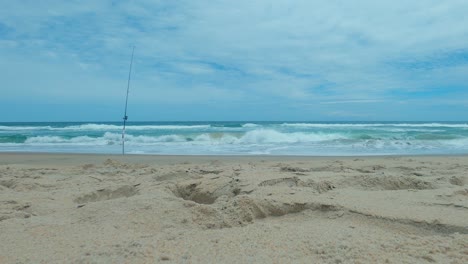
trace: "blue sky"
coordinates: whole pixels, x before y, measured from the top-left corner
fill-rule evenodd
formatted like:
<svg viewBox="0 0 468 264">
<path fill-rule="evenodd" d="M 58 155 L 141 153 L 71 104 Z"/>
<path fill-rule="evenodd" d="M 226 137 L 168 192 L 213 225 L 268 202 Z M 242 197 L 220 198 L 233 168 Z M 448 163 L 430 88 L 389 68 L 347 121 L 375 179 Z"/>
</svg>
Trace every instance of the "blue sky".
<svg viewBox="0 0 468 264">
<path fill-rule="evenodd" d="M 299 120 L 322 121 L 351 120 L 378 121 L 395 120 L 468 120 L 468 0 L 385 1 L 358 0 L 354 1 L 305 1 L 228 0 L 166 1 L 69 0 L 3 1 L 0 13 L 0 68 L 1 74 L 0 121 L 120 121 L 123 115 L 127 78 L 132 46 L 136 46 L 128 113 L 130 120 L 166 121 L 173 120 Z"/>
</svg>

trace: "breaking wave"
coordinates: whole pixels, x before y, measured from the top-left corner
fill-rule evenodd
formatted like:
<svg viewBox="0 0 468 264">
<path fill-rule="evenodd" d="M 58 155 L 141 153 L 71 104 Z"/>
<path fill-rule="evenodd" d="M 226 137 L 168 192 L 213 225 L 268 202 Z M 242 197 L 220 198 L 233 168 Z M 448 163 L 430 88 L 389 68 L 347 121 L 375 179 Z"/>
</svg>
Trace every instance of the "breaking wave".
<svg viewBox="0 0 468 264">
<path fill-rule="evenodd" d="M 223 144 L 251 144 L 274 143 L 300 143 L 329 141 L 348 138 L 346 136 L 339 134 L 309 133 L 283 133 L 273 130 L 262 130 L 253 130 L 242 134 L 236 133 L 206 133 L 190 135 L 180 135 L 176 134 L 156 136 L 137 135 L 127 134 L 125 138 L 127 142 L 141 144 L 168 142 L 183 142 L 200 143 Z M 24 142 L 26 144 L 95 144 L 101 145 L 114 144 L 121 142 L 121 133 L 106 132 L 102 137 L 81 136 L 69 138 L 61 136 L 35 136 L 27 138 Z"/>
<path fill-rule="evenodd" d="M 82 125 L 75 125 L 62 127 L 44 126 L 0 126 L 0 131 L 10 131 L 33 130 L 40 130 L 63 131 L 115 131 L 123 130 L 121 125 L 101 124 L 84 124 Z M 206 129 L 212 127 L 209 125 L 127 125 L 125 130 L 137 130 L 141 131 L 146 130 L 179 130 L 184 129 L 193 130 L 202 129 Z"/>
<path fill-rule="evenodd" d="M 388 123 L 384 122 L 372 123 L 320 123 L 244 122 L 200 122 L 142 123 L 134 122 L 126 128 L 126 144 L 133 153 L 188 154 L 267 154 L 302 155 L 349 155 L 406 154 L 452 154 L 457 153 L 468 154 L 468 123 L 442 123 L 438 122 L 426 123 Z M 90 152 L 95 153 L 117 153 L 122 140 L 121 125 L 116 123 L 0 123 L 0 151 Z"/>
<path fill-rule="evenodd" d="M 199 129 L 210 128 L 210 125 L 127 125 L 125 130 L 169 130 L 190 129 Z M 86 124 L 82 125 L 74 126 L 69 126 L 62 128 L 54 128 L 60 130 L 60 129 L 65 130 L 96 130 L 100 131 L 117 130 L 121 130 L 122 126 L 115 125 L 97 124 Z"/>
</svg>

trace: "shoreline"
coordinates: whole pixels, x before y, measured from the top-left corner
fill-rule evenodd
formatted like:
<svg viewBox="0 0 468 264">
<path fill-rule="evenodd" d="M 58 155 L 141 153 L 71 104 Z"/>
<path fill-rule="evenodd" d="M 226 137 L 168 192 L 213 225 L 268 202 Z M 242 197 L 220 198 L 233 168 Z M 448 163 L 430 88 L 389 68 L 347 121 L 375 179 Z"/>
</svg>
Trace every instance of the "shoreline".
<svg viewBox="0 0 468 264">
<path fill-rule="evenodd" d="M 165 161 L 177 162 L 179 160 L 188 159 L 192 161 L 206 162 L 215 159 L 225 161 L 280 161 L 309 160 L 320 160 L 337 159 L 341 160 L 364 159 L 375 159 L 402 158 L 435 158 L 458 157 L 463 158 L 468 156 L 468 154 L 432 154 L 410 155 L 379 155 L 335 156 L 321 156 L 299 155 L 179 155 L 157 154 L 124 154 L 84 153 L 68 153 L 46 152 L 0 152 L 0 165 L 8 164 L 8 162 L 17 162 L 17 158 L 27 158 L 26 162 L 37 162 L 50 160 L 52 163 L 56 161 L 64 162 L 71 161 L 76 158 L 76 162 L 71 162 L 72 165 L 78 162 L 102 162 L 109 158 L 113 159 L 117 159 L 121 161 L 132 162 Z"/>
</svg>

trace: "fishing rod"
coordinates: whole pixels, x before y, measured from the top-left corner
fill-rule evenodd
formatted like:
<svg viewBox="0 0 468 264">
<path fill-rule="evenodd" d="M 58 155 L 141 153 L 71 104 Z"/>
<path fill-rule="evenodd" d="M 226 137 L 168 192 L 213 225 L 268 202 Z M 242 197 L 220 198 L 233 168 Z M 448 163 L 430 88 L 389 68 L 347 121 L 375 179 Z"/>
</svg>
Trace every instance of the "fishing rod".
<svg viewBox="0 0 468 264">
<path fill-rule="evenodd" d="M 134 54 L 135 46 L 133 46 L 132 54 L 131 59 L 129 72 L 128 79 L 127 90 L 126 95 L 125 108 L 123 120 L 122 140 L 122 155 L 125 155 L 125 135 L 126 121 L 128 120 L 127 111 L 128 99 L 130 84 L 132 67 Z"/>
</svg>

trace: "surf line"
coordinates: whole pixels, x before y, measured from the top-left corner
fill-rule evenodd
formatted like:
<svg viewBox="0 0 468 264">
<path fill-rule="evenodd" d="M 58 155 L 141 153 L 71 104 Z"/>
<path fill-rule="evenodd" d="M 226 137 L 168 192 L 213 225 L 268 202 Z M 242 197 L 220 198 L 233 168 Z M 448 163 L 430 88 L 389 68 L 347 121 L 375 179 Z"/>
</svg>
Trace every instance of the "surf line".
<svg viewBox="0 0 468 264">
<path fill-rule="evenodd" d="M 125 135 L 126 121 L 128 120 L 127 111 L 128 99 L 130 84 L 131 76 L 133 61 L 135 46 L 133 46 L 131 59 L 129 72 L 128 79 L 126 96 L 125 105 L 124 115 L 123 120 L 122 139 L 122 155 L 125 155 Z"/>
</svg>

